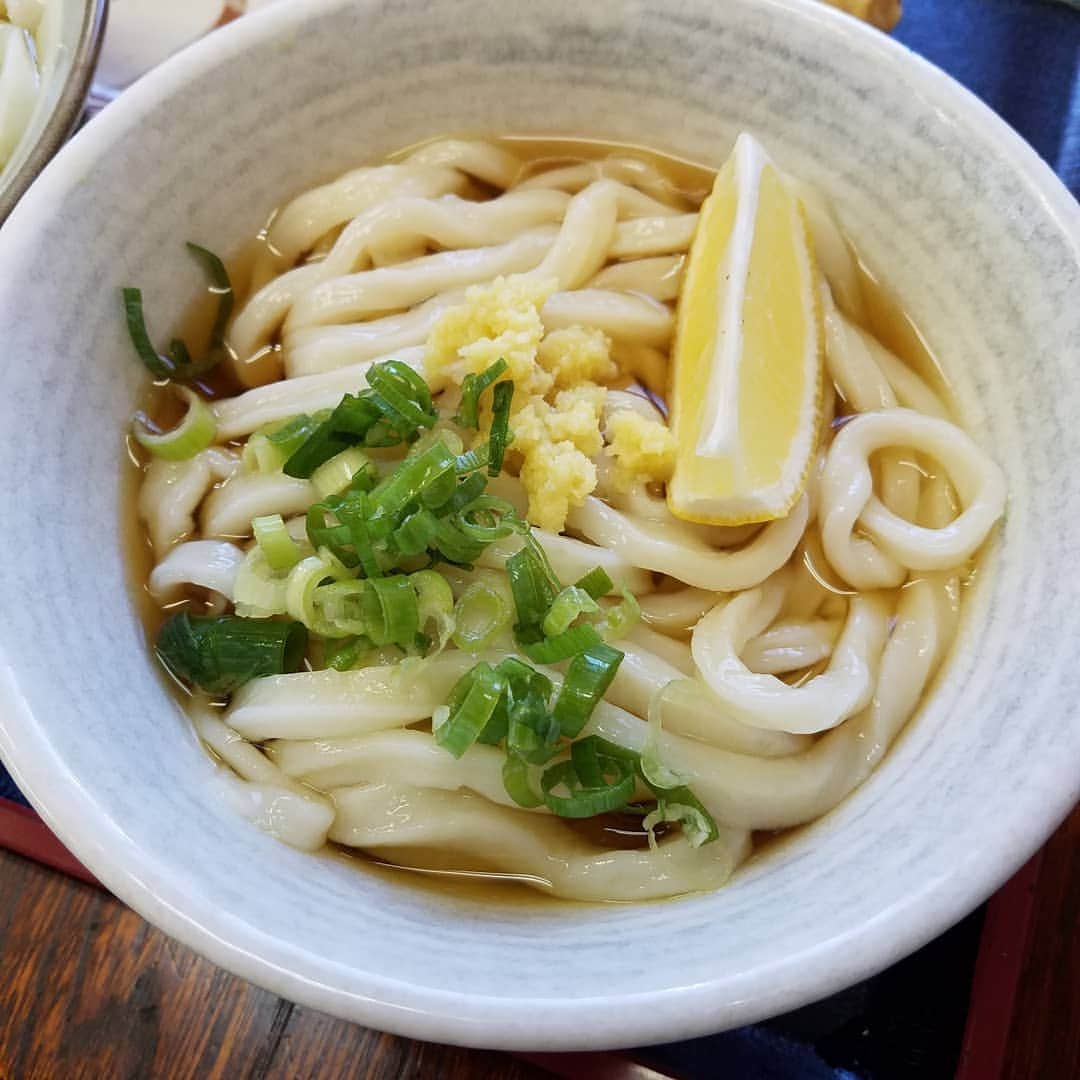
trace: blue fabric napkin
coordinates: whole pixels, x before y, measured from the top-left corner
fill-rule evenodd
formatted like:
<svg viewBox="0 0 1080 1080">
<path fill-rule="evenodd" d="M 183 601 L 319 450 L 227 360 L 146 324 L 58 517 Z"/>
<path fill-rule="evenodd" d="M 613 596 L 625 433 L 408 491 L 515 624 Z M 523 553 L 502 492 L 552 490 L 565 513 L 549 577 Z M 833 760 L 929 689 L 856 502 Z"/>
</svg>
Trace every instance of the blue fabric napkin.
<svg viewBox="0 0 1080 1080">
<path fill-rule="evenodd" d="M 882 1080 L 901 1076 L 952 1077 L 959 1054 L 970 976 L 978 943 L 978 914 L 920 952 L 874 980 L 787 1017 L 711 1037 L 649 1049 L 641 1053 L 659 1066 L 686 1077 L 732 1076 L 773 1080 Z M 970 88 L 1021 133 L 1062 178 L 1074 195 L 1080 196 L 1080 10 L 1047 0 L 906 0 L 904 18 L 894 36 Z M 884 997 L 889 1028 L 880 1034 L 871 1030 L 866 1018 Z M 0 766 L 0 797 L 26 804 L 11 779 Z M 854 1048 L 867 1037 L 889 1047 L 887 1053 L 868 1053 Z M 906 987 L 910 972 L 914 981 L 910 993 Z"/>
</svg>

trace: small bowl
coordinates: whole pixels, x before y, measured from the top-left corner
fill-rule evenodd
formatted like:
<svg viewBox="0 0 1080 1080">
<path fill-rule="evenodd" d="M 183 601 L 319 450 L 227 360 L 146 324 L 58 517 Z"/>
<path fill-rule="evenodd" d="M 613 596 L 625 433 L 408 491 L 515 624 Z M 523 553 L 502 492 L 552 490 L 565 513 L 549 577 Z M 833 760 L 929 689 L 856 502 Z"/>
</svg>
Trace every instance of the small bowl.
<svg viewBox="0 0 1080 1080">
<path fill-rule="evenodd" d="M 18 200 L 61 146 L 79 120 L 89 90 L 103 37 L 107 0 L 50 0 L 61 5 L 60 29 L 56 57 L 45 72 L 37 104 L 27 127 L 9 159 L 0 171 L 0 225 L 5 220 Z"/>
<path fill-rule="evenodd" d="M 371 3 L 323 0 L 278 6 L 221 30 L 137 83 L 59 153 L 0 231 L 0 473 L 7 491 L 0 583 L 0 753 L 24 792 L 78 857 L 140 914 L 225 967 L 293 1000 L 372 1026 L 426 1039 L 494 1047 L 564 1049 L 639 1044 L 703 1034 L 792 1008 L 870 975 L 938 934 L 987 897 L 1037 848 L 1077 799 L 1080 765 L 1080 208 L 1029 147 L 963 88 L 889 39 L 822 5 L 798 0 L 548 0 Z M 154 668 L 132 598 L 122 522 L 122 433 L 147 382 L 126 341 L 115 289 L 137 282 L 157 320 L 176 318 L 201 281 L 182 248 L 188 238 L 226 250 L 257 231 L 271 208 L 307 185 L 435 134 L 466 131 L 586 135 L 648 145 L 718 165 L 741 129 L 755 130 L 787 169 L 828 191 L 865 257 L 896 291 L 941 358 L 966 424 L 1008 472 L 1009 513 L 980 570 L 952 656 L 919 715 L 870 780 L 827 816 L 739 871 L 725 889 L 672 902 L 641 905 L 486 905 L 439 895 L 282 847 L 239 819 L 219 795 L 212 766 Z"/>
</svg>

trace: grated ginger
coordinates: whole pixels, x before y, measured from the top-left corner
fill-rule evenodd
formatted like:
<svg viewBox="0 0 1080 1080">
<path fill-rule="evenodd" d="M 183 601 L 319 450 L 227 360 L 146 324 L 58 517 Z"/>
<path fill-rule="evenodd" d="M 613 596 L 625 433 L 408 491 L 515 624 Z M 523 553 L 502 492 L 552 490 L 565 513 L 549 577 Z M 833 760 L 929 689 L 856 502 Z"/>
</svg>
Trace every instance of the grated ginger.
<svg viewBox="0 0 1080 1080">
<path fill-rule="evenodd" d="M 618 374 L 618 368 L 611 356 L 611 340 L 599 329 L 573 326 L 551 332 L 540 342 L 537 354 L 537 360 L 541 367 L 551 374 L 557 387 L 574 387 L 586 382 L 598 383 L 612 381 Z"/>
<path fill-rule="evenodd" d="M 605 451 L 601 423 L 608 390 L 600 384 L 619 375 L 607 335 L 597 329 L 575 326 L 545 334 L 540 311 L 554 286 L 520 274 L 468 289 L 464 303 L 447 311 L 435 326 L 426 344 L 425 375 L 433 385 L 461 384 L 467 374 L 479 373 L 501 358 L 508 364 L 504 378 L 514 380 L 511 458 L 520 462 L 519 478 L 528 498 L 528 520 L 543 529 L 560 533 L 571 508 L 580 505 L 596 488 L 598 477 L 594 459 Z M 619 411 L 607 422 L 612 443 L 606 450 L 616 459 L 616 476 L 622 483 L 665 478 L 671 473 L 674 443 L 665 425 Z M 490 411 L 482 421 L 482 428 L 490 424 Z"/>
<path fill-rule="evenodd" d="M 516 397 L 523 401 L 528 395 L 548 393 L 555 378 L 536 363 L 537 351 L 544 332 L 539 310 L 556 286 L 554 281 L 541 282 L 524 275 L 497 278 L 489 284 L 472 286 L 467 290 L 465 303 L 447 310 L 437 322 L 427 341 L 424 371 L 433 388 L 445 380 L 460 384 L 467 374 L 478 374 L 501 358 L 509 365 L 506 377 L 515 380 Z"/>
<path fill-rule="evenodd" d="M 614 481 L 616 487 L 625 490 L 637 483 L 669 480 L 674 468 L 676 452 L 676 440 L 667 425 L 658 420 L 652 420 L 631 409 L 621 409 L 611 414 L 607 424 L 608 445 L 605 452 L 614 458 L 616 466 Z"/>
</svg>

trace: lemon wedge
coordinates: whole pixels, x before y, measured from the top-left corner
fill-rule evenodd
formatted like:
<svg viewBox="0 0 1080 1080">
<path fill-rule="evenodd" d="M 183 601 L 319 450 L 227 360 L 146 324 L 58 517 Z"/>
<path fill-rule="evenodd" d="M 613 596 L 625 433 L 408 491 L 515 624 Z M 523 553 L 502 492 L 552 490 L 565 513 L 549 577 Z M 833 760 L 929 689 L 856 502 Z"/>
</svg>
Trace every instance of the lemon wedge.
<svg viewBox="0 0 1080 1080">
<path fill-rule="evenodd" d="M 822 377 L 822 324 L 812 249 L 801 205 L 759 143 L 748 134 L 741 134 L 701 211 L 679 304 L 669 400 L 677 448 L 674 472 L 667 489 L 668 506 L 676 516 L 693 522 L 732 525 L 770 520 L 784 516 L 802 493 L 818 434 Z"/>
</svg>

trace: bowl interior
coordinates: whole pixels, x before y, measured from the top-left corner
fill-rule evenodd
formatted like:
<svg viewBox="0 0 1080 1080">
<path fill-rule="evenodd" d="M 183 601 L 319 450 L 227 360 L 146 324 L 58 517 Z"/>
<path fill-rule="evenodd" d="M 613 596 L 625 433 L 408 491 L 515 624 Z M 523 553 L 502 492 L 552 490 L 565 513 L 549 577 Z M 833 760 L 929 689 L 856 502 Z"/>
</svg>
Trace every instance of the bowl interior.
<svg viewBox="0 0 1080 1080">
<path fill-rule="evenodd" d="M 232 969 L 291 997 L 381 1027 L 439 1040 L 547 1048 L 641 1043 L 720 1029 L 818 997 L 890 962 L 959 918 L 1024 860 L 1076 798 L 1080 763 L 1078 620 L 1080 345 L 1080 211 L 1020 141 L 956 86 L 881 36 L 800 0 L 644 2 L 362 3 L 328 0 L 246 19 L 165 65 L 97 119 L 54 162 L 0 233 L 0 316 L 6 355 L 0 378 L 0 472 L 9 488 L 5 558 L 0 566 L 0 752 L 36 805 L 104 882 L 151 919 Z M 872 779 L 827 817 L 711 895 L 645 906 L 493 908 L 442 898 L 283 848 L 233 815 L 186 723 L 150 663 L 130 594 L 121 527 L 122 432 L 145 381 L 124 337 L 116 289 L 137 282 L 153 319 L 175 318 L 200 281 L 182 248 L 188 238 L 224 251 L 249 236 L 284 197 L 348 167 L 441 132 L 582 134 L 641 144 L 719 165 L 741 129 L 756 131 L 786 167 L 829 192 L 856 242 L 930 336 L 970 429 L 1008 471 L 1009 516 L 980 573 L 953 656 L 930 701 Z"/>
</svg>

